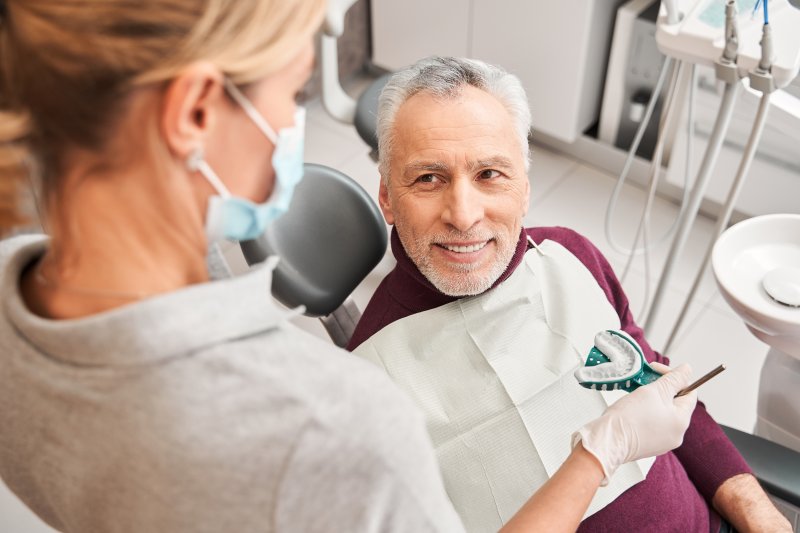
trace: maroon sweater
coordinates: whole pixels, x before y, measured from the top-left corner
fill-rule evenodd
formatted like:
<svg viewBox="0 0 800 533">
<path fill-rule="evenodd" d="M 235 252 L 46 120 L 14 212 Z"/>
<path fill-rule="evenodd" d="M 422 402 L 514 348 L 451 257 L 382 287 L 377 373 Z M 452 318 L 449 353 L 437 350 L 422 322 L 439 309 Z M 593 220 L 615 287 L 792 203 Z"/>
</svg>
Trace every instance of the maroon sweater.
<svg viewBox="0 0 800 533">
<path fill-rule="evenodd" d="M 731 476 L 752 472 L 741 456 L 706 410 L 702 403 L 698 403 L 681 447 L 656 459 L 646 479 L 627 490 L 611 504 L 582 522 L 579 532 L 609 532 L 632 531 L 665 532 L 718 532 L 721 519 L 709 505 L 718 487 Z M 352 350 L 387 325 L 404 317 L 443 305 L 457 299 L 440 293 L 419 271 L 405 252 L 394 229 L 391 238 L 392 250 L 397 260 L 397 266 L 381 283 L 369 303 L 347 348 Z M 622 329 L 634 337 L 644 351 L 647 360 L 668 364 L 668 359 L 654 351 L 644 338 L 642 329 L 634 322 L 627 298 L 609 263 L 595 246 L 574 231 L 559 226 L 523 229 L 514 256 L 505 272 L 494 285 L 501 283 L 517 268 L 528 248 L 526 234 L 539 243 L 546 239 L 560 243 L 580 260 L 595 278 L 619 316 Z"/>
</svg>

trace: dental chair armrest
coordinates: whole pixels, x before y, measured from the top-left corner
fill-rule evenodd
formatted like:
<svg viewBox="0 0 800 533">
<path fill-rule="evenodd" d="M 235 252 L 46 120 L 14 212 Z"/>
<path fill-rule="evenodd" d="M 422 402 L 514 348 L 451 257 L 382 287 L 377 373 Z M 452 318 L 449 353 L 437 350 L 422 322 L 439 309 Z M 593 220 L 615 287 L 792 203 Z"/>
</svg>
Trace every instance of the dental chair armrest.
<svg viewBox="0 0 800 533">
<path fill-rule="evenodd" d="M 361 313 L 352 298 L 348 297 L 341 305 L 330 314 L 319 319 L 325 328 L 334 344 L 342 348 L 346 348 L 361 317 Z"/>
<path fill-rule="evenodd" d="M 723 430 L 750 466 L 766 492 L 782 500 L 800 508 L 800 453 L 760 437 L 743 432 L 739 430 L 722 425 Z"/>
</svg>

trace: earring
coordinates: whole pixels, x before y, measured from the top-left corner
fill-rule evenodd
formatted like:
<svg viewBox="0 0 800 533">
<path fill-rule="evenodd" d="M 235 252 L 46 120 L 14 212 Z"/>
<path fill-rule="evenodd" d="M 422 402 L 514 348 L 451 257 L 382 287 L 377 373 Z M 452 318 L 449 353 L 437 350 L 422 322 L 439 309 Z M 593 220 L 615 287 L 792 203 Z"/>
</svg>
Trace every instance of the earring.
<svg viewBox="0 0 800 533">
<path fill-rule="evenodd" d="M 202 147 L 198 147 L 193 149 L 187 157 L 185 163 L 188 170 L 194 172 L 200 170 L 201 165 L 204 163 L 204 155 Z"/>
</svg>

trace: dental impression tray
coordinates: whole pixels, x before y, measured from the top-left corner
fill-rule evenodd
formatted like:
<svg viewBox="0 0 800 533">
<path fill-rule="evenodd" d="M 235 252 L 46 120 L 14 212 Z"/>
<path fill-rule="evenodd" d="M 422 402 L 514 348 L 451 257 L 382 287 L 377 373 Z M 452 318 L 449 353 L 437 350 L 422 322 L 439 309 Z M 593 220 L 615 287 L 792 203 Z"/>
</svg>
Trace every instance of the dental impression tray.
<svg viewBox="0 0 800 533">
<path fill-rule="evenodd" d="M 604 391 L 621 389 L 629 393 L 640 386 L 656 381 L 661 375 L 651 368 L 645 359 L 641 347 L 626 333 L 616 330 L 608 330 L 597 333 L 594 340 L 594 345 L 588 355 L 585 365 L 576 369 L 574 374 L 580 385 L 586 388 Z"/>
</svg>

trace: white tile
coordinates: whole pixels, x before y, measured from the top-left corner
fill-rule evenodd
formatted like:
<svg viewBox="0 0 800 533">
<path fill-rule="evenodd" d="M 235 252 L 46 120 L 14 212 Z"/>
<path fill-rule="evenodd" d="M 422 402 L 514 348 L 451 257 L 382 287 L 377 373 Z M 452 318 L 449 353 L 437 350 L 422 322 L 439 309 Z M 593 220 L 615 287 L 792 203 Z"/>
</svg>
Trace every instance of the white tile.
<svg viewBox="0 0 800 533">
<path fill-rule="evenodd" d="M 755 338 L 740 319 L 731 313 L 721 312 L 712 307 L 707 307 L 687 334 L 680 339 L 671 355 L 674 363 L 689 362 L 692 366 L 694 375 L 699 376 L 722 363 L 726 364 L 727 370 L 698 389 L 699 398 L 706 404 L 708 410 L 718 422 L 751 433 L 755 423 L 760 373 L 769 347 Z"/>
<path fill-rule="evenodd" d="M 323 104 L 318 98 L 307 104 L 306 108 L 307 112 L 307 124 L 311 124 L 325 129 L 335 134 L 344 142 L 351 142 L 353 147 L 362 147 L 366 149 L 367 145 L 361 140 L 355 128 L 352 124 L 340 121 L 332 117 L 326 110 Z"/>
<path fill-rule="evenodd" d="M 48 526 L 23 504 L 8 488 L 1 480 L 0 483 L 0 531 L 11 533 L 52 533 L 56 531 Z"/>
<path fill-rule="evenodd" d="M 354 126 L 341 123 L 330 117 L 321 105 L 317 104 L 308 106 L 305 141 L 305 162 L 322 164 L 337 169 L 346 162 L 356 155 L 369 153 L 370 148 L 359 138 Z"/>
<path fill-rule="evenodd" d="M 531 192 L 530 205 L 534 206 L 544 201 L 556 185 L 572 171 L 577 168 L 578 163 L 569 158 L 557 153 L 546 147 L 537 145 L 533 145 L 531 149 L 531 163 L 529 173 L 529 177 L 531 185 Z"/>
<path fill-rule="evenodd" d="M 682 306 L 686 296 L 686 292 L 670 287 L 664 295 L 664 307 L 668 310 L 675 310 L 671 313 L 666 313 L 656 322 L 651 330 L 647 332 L 646 337 L 652 348 L 671 358 L 671 353 L 665 352 L 665 345 L 675 323 L 671 316 L 677 315 L 677 310 Z M 645 298 L 645 276 L 641 273 L 632 270 L 622 284 L 629 301 L 631 310 L 636 321 L 640 326 L 644 326 L 642 311 Z M 697 302 L 689 308 L 686 318 L 672 346 L 677 346 L 678 339 L 685 337 L 691 328 L 696 325 L 698 316 L 705 310 L 705 302 Z M 650 296 L 651 300 L 653 289 L 651 286 Z"/>
<path fill-rule="evenodd" d="M 377 205 L 378 201 L 378 194 L 380 183 L 380 176 L 377 165 L 372 159 L 366 151 L 355 155 L 341 165 L 337 169 L 351 178 L 364 188 L 370 197 Z"/>
<path fill-rule="evenodd" d="M 606 210 L 617 178 L 586 165 L 578 165 L 561 180 L 544 201 L 532 207 L 524 222 L 528 225 L 560 225 L 569 227 L 588 237 L 604 254 L 620 275 L 629 256 L 613 249 L 604 231 Z M 629 248 L 636 234 L 647 192 L 626 184 L 620 194 L 612 221 L 612 236 L 618 247 Z M 688 293 L 710 238 L 713 224 L 707 219 L 699 217 L 689 237 L 685 251 L 677 262 L 670 286 Z M 653 204 L 649 234 L 652 241 L 663 235 L 675 219 L 678 207 L 665 200 L 657 197 Z M 668 242 L 650 251 L 651 278 L 654 290 L 669 250 Z M 698 301 L 706 303 L 716 289 L 712 278 L 706 274 L 697 294 Z M 630 270 L 644 273 L 644 255 L 637 255 Z M 668 319 L 674 320 L 677 315 L 670 315 Z"/>
</svg>

